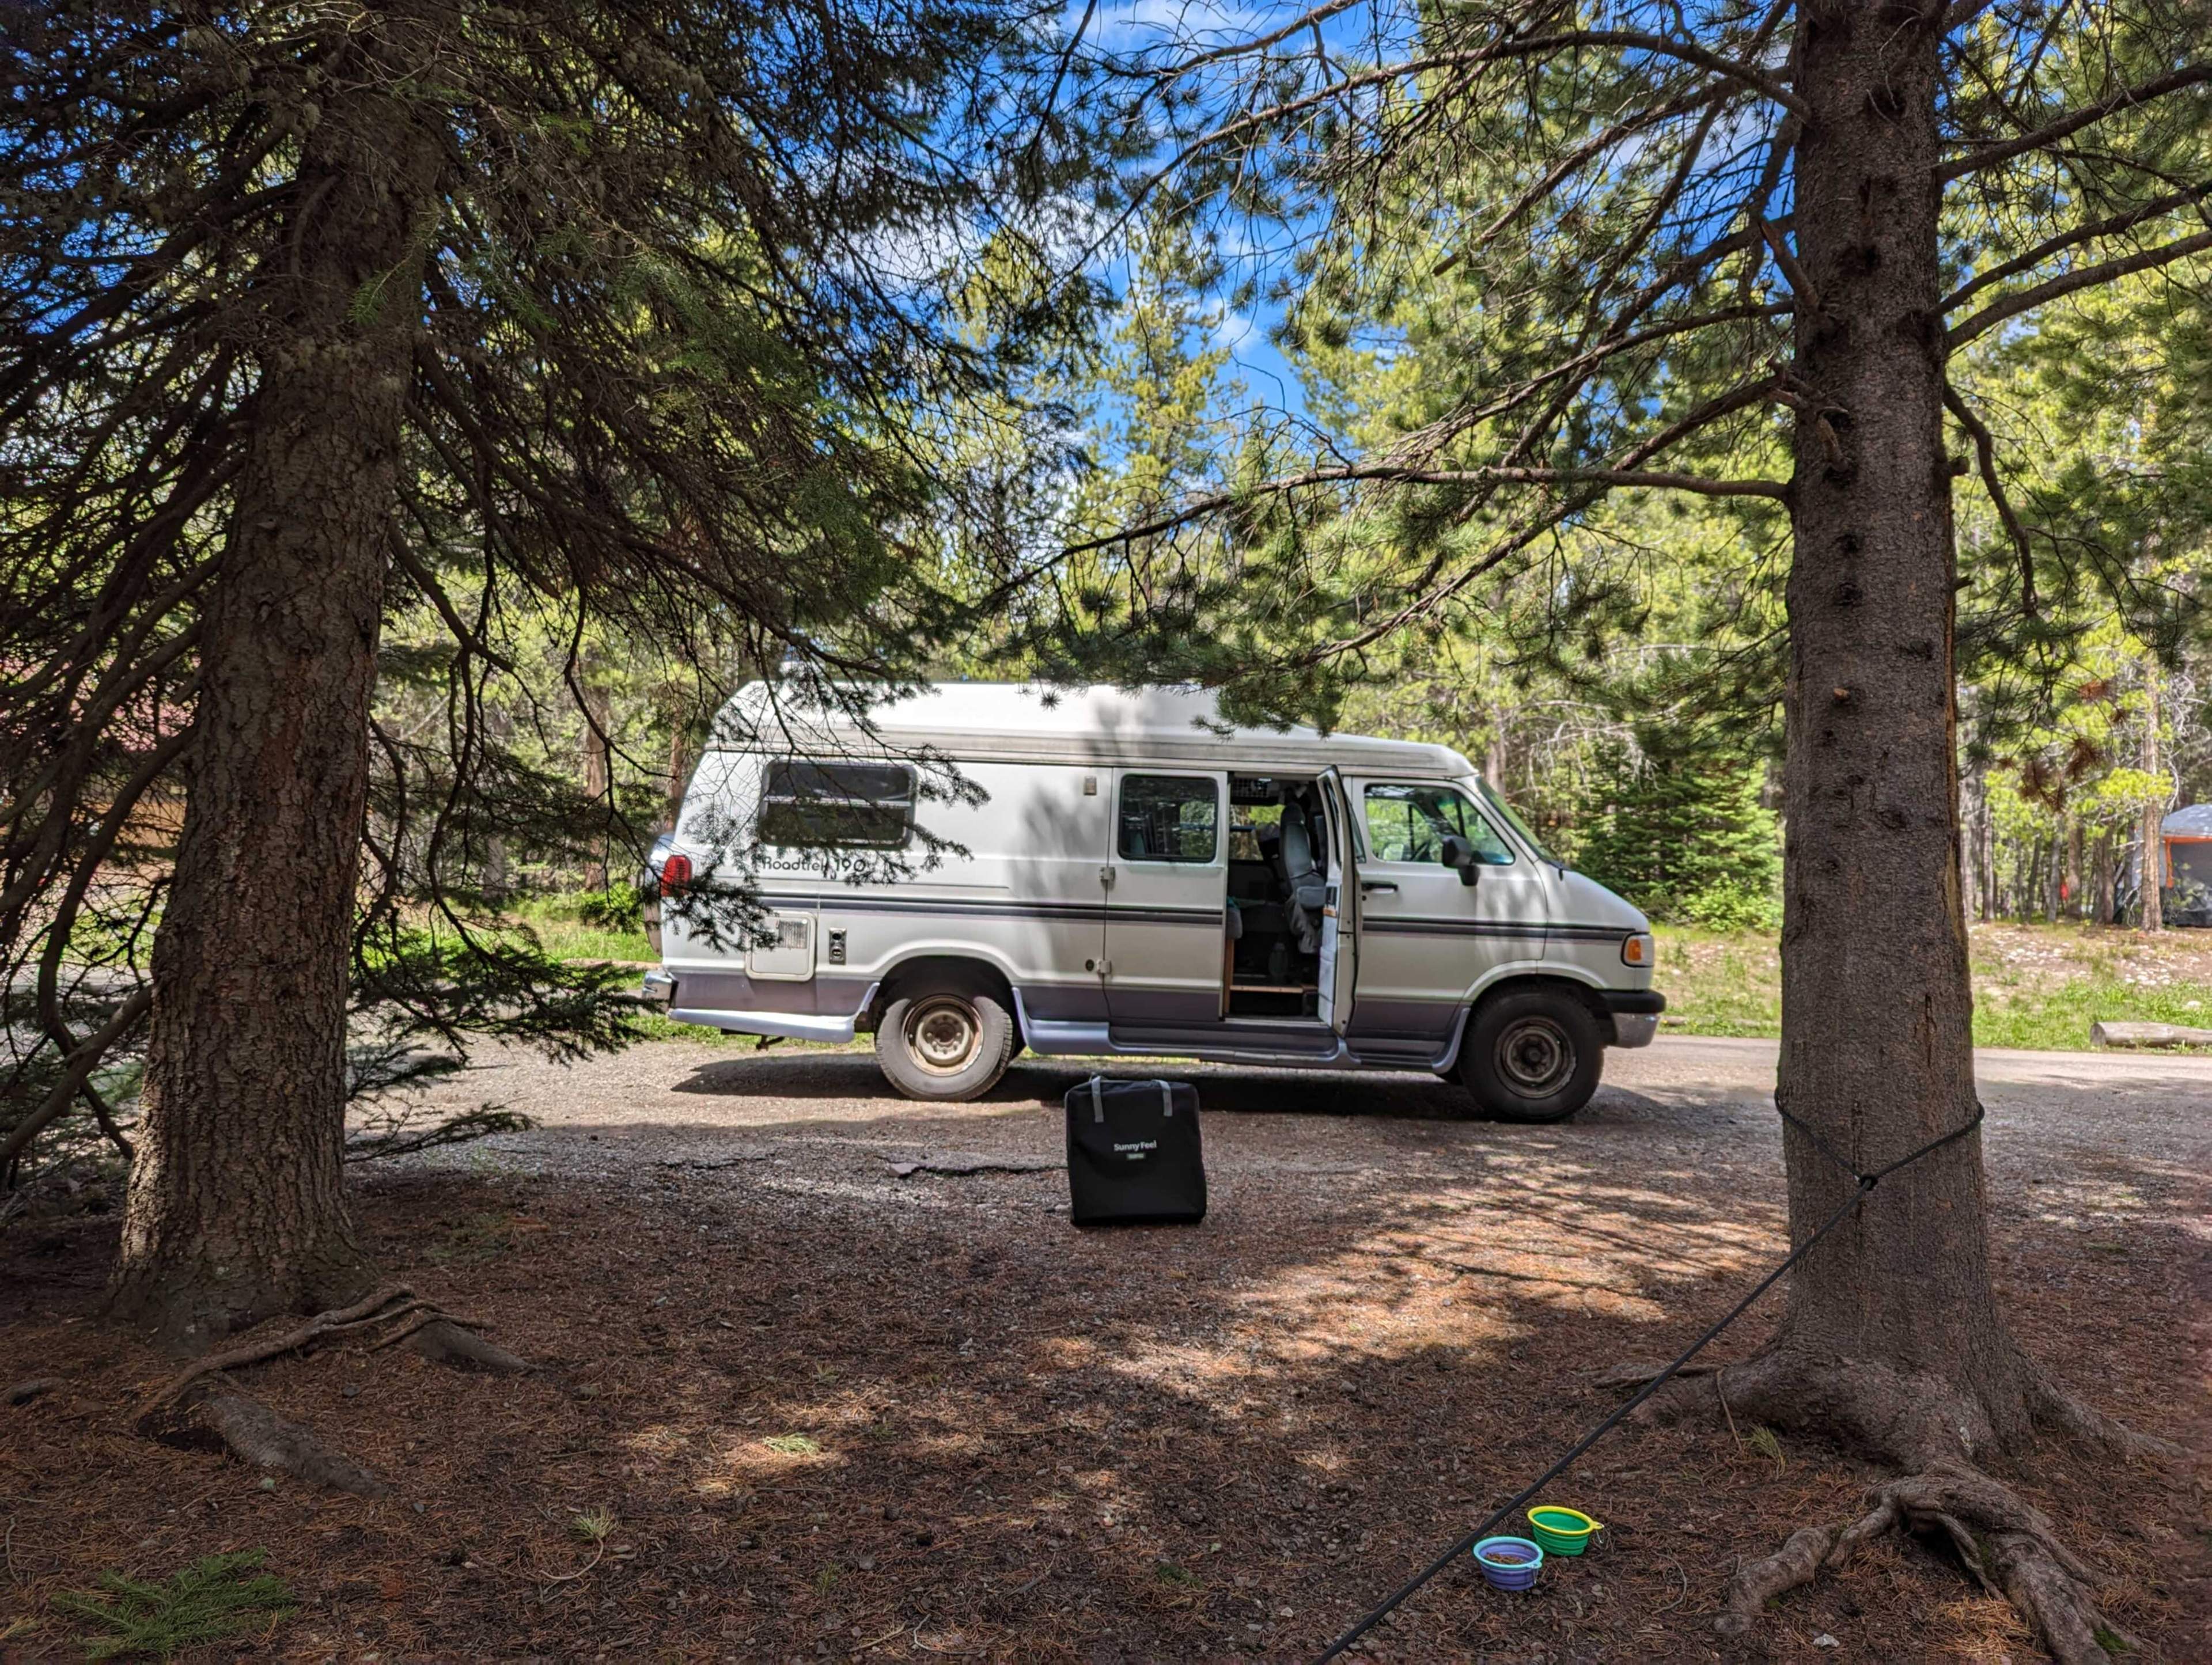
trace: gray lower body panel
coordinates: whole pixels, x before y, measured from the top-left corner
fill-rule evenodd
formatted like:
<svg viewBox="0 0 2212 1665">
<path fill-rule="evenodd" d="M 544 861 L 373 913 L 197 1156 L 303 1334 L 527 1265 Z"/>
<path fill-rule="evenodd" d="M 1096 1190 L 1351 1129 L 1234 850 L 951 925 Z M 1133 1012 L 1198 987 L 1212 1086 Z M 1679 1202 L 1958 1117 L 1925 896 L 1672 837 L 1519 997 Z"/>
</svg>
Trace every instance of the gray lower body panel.
<svg viewBox="0 0 2212 1665">
<path fill-rule="evenodd" d="M 842 1044 L 854 1040 L 860 1021 L 873 1003 L 879 984 L 852 978 L 818 978 L 800 981 L 750 978 L 738 973 L 675 973 L 669 1016 L 675 1021 L 736 1032 Z"/>
<path fill-rule="evenodd" d="M 684 1008 L 780 1013 L 793 1016 L 848 1016 L 865 1007 L 866 993 L 875 985 L 872 978 L 818 975 L 805 979 L 756 978 L 738 971 L 691 970 L 678 967 L 671 973 L 677 980 L 675 1004 Z"/>
</svg>

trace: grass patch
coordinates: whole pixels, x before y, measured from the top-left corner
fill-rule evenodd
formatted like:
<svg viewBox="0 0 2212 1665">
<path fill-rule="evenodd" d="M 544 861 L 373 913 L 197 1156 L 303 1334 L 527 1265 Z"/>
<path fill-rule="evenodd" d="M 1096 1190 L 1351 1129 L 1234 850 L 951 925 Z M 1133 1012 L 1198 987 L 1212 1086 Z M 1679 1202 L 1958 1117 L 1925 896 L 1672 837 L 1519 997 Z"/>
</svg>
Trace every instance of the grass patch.
<svg viewBox="0 0 2212 1665">
<path fill-rule="evenodd" d="M 786 1434 L 769 1437 L 763 1443 L 770 1449 L 783 1455 L 808 1455 L 818 1454 L 820 1449 L 818 1443 L 810 1437 L 801 1434 Z"/>
<path fill-rule="evenodd" d="M 623 960 L 658 962 L 641 924 L 614 922 L 599 893 L 534 896 L 517 902 L 509 916 L 534 933 L 548 955 L 561 960 Z"/>
<path fill-rule="evenodd" d="M 2021 992 L 1978 989 L 1974 1035 L 1978 1046 L 2075 1050 L 2087 1047 L 2090 1027 L 2099 1021 L 2152 1022 L 2212 1029 L 2212 991 L 2201 984 L 2148 988 L 2118 980 L 2081 979 L 2053 989 Z"/>
<path fill-rule="evenodd" d="M 616 1523 L 614 1516 L 606 1510 L 594 1510 L 574 1515 L 569 1522 L 569 1532 L 582 1543 L 600 1544 L 611 1534 Z"/>
<path fill-rule="evenodd" d="M 201 1558 L 161 1583 L 145 1583 L 111 1571 L 100 1573 L 96 1581 L 101 1592 L 65 1592 L 52 1598 L 54 1608 L 93 1625 L 100 1633 L 83 1638 L 88 1658 L 97 1660 L 137 1655 L 167 1659 L 183 1649 L 216 1642 L 261 1628 L 270 1619 L 293 1611 L 296 1604 L 286 1584 L 272 1575 L 259 1571 L 266 1552 L 258 1549 Z"/>
<path fill-rule="evenodd" d="M 2129 931 L 2080 926 L 1995 924 L 1973 927 L 1972 937 L 1975 1043 L 1979 1047 L 2054 1050 L 2086 1050 L 2092 1025 L 2100 1021 L 2153 1022 L 2212 1028 L 2212 931 L 2169 931 L 2147 939 Z M 1779 956 L 1776 939 L 1765 934 L 1730 933 L 1659 927 L 1656 984 L 1668 998 L 1665 1030 L 1695 1035 L 1774 1037 L 1780 1033 Z"/>
<path fill-rule="evenodd" d="M 1762 933 L 1733 933 L 1658 927 L 1654 985 L 1668 997 L 1665 1029 L 1698 1035 L 1770 1037 L 1780 1033 L 1779 957 L 1776 939 Z"/>
</svg>

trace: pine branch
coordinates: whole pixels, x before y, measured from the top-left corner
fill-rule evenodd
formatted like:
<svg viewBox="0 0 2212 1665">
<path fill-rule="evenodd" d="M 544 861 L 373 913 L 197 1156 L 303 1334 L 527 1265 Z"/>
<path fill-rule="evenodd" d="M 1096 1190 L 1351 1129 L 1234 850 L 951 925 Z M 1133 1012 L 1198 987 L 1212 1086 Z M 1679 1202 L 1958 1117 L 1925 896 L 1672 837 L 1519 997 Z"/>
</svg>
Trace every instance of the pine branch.
<svg viewBox="0 0 2212 1665">
<path fill-rule="evenodd" d="M 2000 323 L 2069 294 L 2166 264 L 2212 248 L 2212 230 L 2146 251 L 2057 276 L 1990 305 L 1947 331 L 1946 345 L 1952 353 Z"/>
<path fill-rule="evenodd" d="M 1974 441 L 1981 480 L 2014 547 L 2022 587 L 2022 608 L 2033 618 L 2039 611 L 2032 553 L 2027 533 L 2004 489 L 1996 465 L 1992 432 L 1947 380 L 1944 390 L 1945 404 Z"/>
<path fill-rule="evenodd" d="M 2096 103 L 2072 112 L 2033 131 L 2004 141 L 1968 141 L 1982 147 L 1971 155 L 1937 166 L 1936 179 L 1944 184 L 2015 157 L 2049 149 L 2059 140 L 2122 111 L 2135 108 L 2179 90 L 2212 82 L 2212 63 L 2186 65 L 2134 86 L 2116 91 Z"/>
<path fill-rule="evenodd" d="M 2212 184 L 2177 191 L 2114 214 L 2053 235 L 2018 255 L 1982 272 L 1942 301 L 1942 312 L 1952 313 L 1975 295 L 1996 283 L 2033 269 L 2055 254 L 2080 245 L 2118 234 L 2204 198 L 2212 192 Z"/>
</svg>

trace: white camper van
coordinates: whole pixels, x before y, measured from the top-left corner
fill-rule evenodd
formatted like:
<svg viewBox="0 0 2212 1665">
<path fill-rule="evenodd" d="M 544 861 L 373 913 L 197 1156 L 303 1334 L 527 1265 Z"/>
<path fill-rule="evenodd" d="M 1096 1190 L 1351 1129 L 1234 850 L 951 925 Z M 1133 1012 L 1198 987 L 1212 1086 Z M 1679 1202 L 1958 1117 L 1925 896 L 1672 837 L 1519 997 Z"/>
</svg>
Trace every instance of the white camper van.
<svg viewBox="0 0 2212 1665">
<path fill-rule="evenodd" d="M 763 688 L 740 693 L 694 776 L 675 833 L 655 859 L 665 892 L 716 876 L 754 886 L 767 915 L 743 940 L 665 908 L 661 969 L 646 985 L 678 1020 L 745 1033 L 840 1042 L 872 1030 L 883 1072 L 901 1091 L 921 1100 L 969 1100 L 990 1090 L 1015 1054 L 1196 1057 L 1276 1067 L 1423 1069 L 1463 1082 L 1483 1109 L 1510 1120 L 1545 1122 L 1573 1114 L 1595 1089 L 1604 1047 L 1648 1044 L 1665 1002 L 1650 987 L 1653 942 L 1639 911 L 1553 857 L 1462 756 L 1440 746 L 1290 729 L 1224 729 L 1205 694 L 957 684 L 875 709 L 868 730 L 772 710 Z"/>
</svg>

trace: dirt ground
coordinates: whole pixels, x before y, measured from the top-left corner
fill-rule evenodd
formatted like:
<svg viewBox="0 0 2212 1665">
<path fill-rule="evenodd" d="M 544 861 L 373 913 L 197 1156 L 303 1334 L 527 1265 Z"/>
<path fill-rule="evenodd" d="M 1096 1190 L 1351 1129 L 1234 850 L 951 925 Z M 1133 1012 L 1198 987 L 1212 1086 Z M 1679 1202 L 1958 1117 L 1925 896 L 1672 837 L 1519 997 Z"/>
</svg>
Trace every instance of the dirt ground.
<svg viewBox="0 0 2212 1665">
<path fill-rule="evenodd" d="M 98 1321 L 112 1222 L 92 1217 L 0 1237 L 0 1383 L 52 1375 L 67 1385 L 0 1416 L 0 1657 L 78 1658 L 77 1625 L 48 1604 L 107 1567 L 158 1577 L 211 1551 L 262 1546 L 301 1605 L 257 1641 L 192 1655 L 319 1661 L 504 1659 L 1151 1661 L 1304 1657 L 1547 1464 L 1620 1398 L 1593 1378 L 1620 1360 L 1670 1355 L 1779 1258 L 1784 1234 L 1771 1042 L 1665 1037 L 1646 1053 L 1611 1055 L 1607 1088 L 1571 1123 L 1534 1130 L 1457 1119 L 1458 1090 L 1418 1078 L 1288 1076 L 1198 1067 L 1213 1207 L 1202 1227 L 1078 1234 L 1065 1218 L 1059 1097 L 1084 1071 L 1025 1060 L 984 1104 L 929 1110 L 890 1097 L 866 1054 L 660 1043 L 569 1072 L 524 1061 L 479 1072 L 452 1091 L 526 1111 L 542 1126 L 362 1175 L 360 1213 L 384 1267 L 543 1364 L 519 1380 L 457 1376 L 402 1350 L 295 1358 L 246 1373 L 244 1384 L 392 1482 L 386 1499 L 343 1498 L 137 1437 L 126 1407 L 174 1366 Z M 1871 1474 L 1826 1449 L 1713 1422 L 1620 1430 L 1547 1494 L 1609 1523 L 1591 1555 L 1551 1563 L 1534 1595 L 1504 1595 L 1455 1567 L 1402 1609 L 1360 1656 L 1399 1661 L 2013 1660 L 2040 1657 L 2006 1604 L 1977 1594 L 1941 1549 L 1893 1540 L 1789 1597 L 1742 1643 L 1711 1630 L 1731 1571 L 1800 1524 L 1848 1516 Z M 2212 1427 L 2212 1061 L 2091 1054 L 1983 1054 L 1990 1189 L 2001 1283 L 2022 1340 L 2089 1401 L 2203 1452 Z M 2015 1478 L 2101 1570 L 2106 1610 L 2176 1661 L 2212 1659 L 2212 1523 L 2184 1483 L 2051 1447 Z M 1025 1171 L 898 1175 L 895 1164 L 994 1157 Z M 1756 1311 L 1714 1351 L 1750 1352 L 1772 1316 Z M 612 1517 L 597 1547 L 574 1523 Z"/>
</svg>

